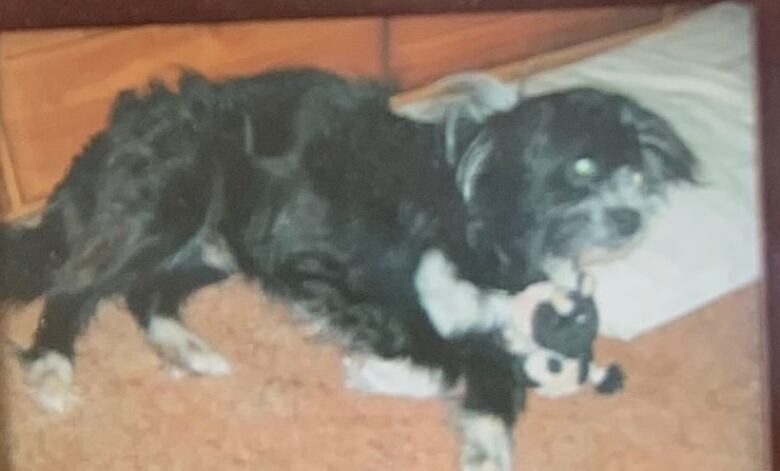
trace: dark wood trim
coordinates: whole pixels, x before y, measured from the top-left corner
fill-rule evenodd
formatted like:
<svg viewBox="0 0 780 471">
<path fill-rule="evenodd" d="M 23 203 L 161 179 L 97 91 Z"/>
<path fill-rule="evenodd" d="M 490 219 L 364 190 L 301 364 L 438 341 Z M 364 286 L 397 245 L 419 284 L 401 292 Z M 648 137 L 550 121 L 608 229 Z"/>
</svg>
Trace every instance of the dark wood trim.
<svg viewBox="0 0 780 471">
<path fill-rule="evenodd" d="M 180 23 L 246 20 L 255 19 L 348 16 L 419 14 L 473 12 L 607 5 L 655 5 L 673 3 L 667 0 L 397 0 L 232 0 L 119 0 L 115 1 L 93 0 L 3 0 L 0 4 L 0 30 L 80 26 L 131 25 L 153 23 Z M 702 3 L 697 0 L 677 0 L 679 4 Z"/>
<path fill-rule="evenodd" d="M 763 205 L 765 248 L 765 275 L 764 304 L 768 366 L 768 411 L 772 469 L 780 469 L 780 344 L 778 340 L 780 336 L 780 3 L 776 0 L 765 0 L 760 2 L 757 9 L 758 35 L 758 65 L 760 92 L 761 174 Z"/>
</svg>

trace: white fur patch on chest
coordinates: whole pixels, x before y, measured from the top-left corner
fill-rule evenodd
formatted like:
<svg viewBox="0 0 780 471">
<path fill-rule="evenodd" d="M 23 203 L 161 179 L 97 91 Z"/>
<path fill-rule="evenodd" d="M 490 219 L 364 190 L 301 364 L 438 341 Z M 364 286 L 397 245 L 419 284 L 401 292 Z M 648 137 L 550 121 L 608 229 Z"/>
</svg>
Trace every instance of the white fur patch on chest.
<svg viewBox="0 0 780 471">
<path fill-rule="evenodd" d="M 510 298 L 507 294 L 499 291 L 486 291 L 480 289 L 468 281 L 458 278 L 456 267 L 440 250 L 431 249 L 422 256 L 414 281 L 420 302 L 437 331 L 447 339 L 468 332 L 484 332 L 501 328 L 505 324 L 506 311 Z"/>
</svg>

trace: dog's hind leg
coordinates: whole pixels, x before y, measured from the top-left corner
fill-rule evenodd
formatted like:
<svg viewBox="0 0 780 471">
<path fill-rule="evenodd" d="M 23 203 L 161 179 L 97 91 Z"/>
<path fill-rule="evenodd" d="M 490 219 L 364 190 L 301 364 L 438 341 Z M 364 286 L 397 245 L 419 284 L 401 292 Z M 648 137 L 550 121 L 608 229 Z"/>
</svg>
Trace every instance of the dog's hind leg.
<svg viewBox="0 0 780 471">
<path fill-rule="evenodd" d="M 144 330 L 148 341 L 165 361 L 176 367 L 201 375 L 221 375 L 229 373 L 230 369 L 229 363 L 203 340 L 185 326 L 180 317 L 181 303 L 192 293 L 200 288 L 223 279 L 228 275 L 225 271 L 205 265 L 159 271 L 138 282 L 126 295 L 127 303 L 135 318 Z"/>
<path fill-rule="evenodd" d="M 26 377 L 26 382 L 34 399 L 43 407 L 52 411 L 63 412 L 72 400 L 71 391 L 74 372 L 74 347 L 76 339 L 83 329 L 94 312 L 99 299 L 90 292 L 52 294 L 47 298 L 35 336 L 33 346 L 21 355 Z"/>
</svg>

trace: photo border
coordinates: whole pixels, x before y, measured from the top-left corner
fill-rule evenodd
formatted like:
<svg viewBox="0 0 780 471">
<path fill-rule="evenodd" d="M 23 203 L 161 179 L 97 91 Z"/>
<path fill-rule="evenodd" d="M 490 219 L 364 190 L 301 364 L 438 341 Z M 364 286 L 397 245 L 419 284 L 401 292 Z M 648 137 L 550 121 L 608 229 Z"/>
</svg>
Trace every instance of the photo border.
<svg viewBox="0 0 780 471">
<path fill-rule="evenodd" d="M 0 31 L 62 27 L 123 26 L 149 24 L 201 23 L 302 18 L 372 16 L 392 16 L 416 14 L 471 13 L 579 7 L 675 5 L 702 3 L 694 0 L 679 0 L 675 2 L 664 0 L 369 0 L 198 0 L 181 1 L 162 0 L 1 0 L 0 5 Z M 762 205 L 764 276 L 760 302 L 764 322 L 767 365 L 765 377 L 768 442 L 772 469 L 780 469 L 780 342 L 772 342 L 780 337 L 780 0 L 754 0 L 743 2 L 754 4 L 757 27 L 757 49 L 760 156 L 760 194 Z M 6 439 L 0 446 L 0 469 L 10 469 L 10 463 L 4 462 Z"/>
</svg>

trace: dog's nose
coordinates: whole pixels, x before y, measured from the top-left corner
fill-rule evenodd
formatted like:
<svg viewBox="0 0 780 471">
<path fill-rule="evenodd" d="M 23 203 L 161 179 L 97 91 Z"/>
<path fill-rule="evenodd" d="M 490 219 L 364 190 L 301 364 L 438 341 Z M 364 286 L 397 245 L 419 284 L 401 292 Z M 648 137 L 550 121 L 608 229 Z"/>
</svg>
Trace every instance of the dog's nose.
<svg viewBox="0 0 780 471">
<path fill-rule="evenodd" d="M 609 215 L 616 227 L 618 232 L 621 236 L 630 236 L 637 232 L 640 226 L 641 220 L 639 212 L 635 210 L 627 208 L 617 208 L 609 210 Z"/>
</svg>

